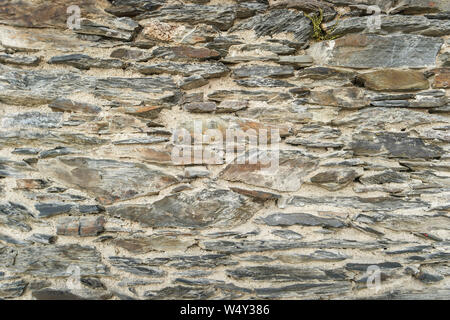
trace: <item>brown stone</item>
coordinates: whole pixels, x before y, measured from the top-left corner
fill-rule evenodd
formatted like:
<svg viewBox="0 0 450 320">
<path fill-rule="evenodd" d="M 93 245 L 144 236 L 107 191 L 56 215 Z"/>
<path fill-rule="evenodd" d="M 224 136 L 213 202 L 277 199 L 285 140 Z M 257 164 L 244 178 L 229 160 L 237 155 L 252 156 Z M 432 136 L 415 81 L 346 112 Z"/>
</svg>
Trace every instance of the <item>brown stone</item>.
<svg viewBox="0 0 450 320">
<path fill-rule="evenodd" d="M 42 189 L 47 187 L 49 183 L 41 179 L 17 179 L 16 181 L 17 189 Z"/>
<path fill-rule="evenodd" d="M 433 84 L 433 88 L 441 88 L 446 89 L 450 88 L 450 68 L 440 68 L 432 70 L 435 74 L 434 82 Z"/>
<path fill-rule="evenodd" d="M 104 217 L 87 217 L 83 218 L 73 217 L 66 217 L 58 220 L 57 229 L 57 234 L 67 236 L 82 236 L 80 237 L 96 236 L 104 231 L 104 227 L 105 221 Z"/>
<path fill-rule="evenodd" d="M 361 74 L 356 77 L 357 81 L 364 85 L 368 89 L 378 91 L 409 91 L 424 90 L 429 88 L 429 83 L 422 71 L 408 70 L 404 70 L 382 69 L 384 70 L 379 70 Z"/>
<path fill-rule="evenodd" d="M 271 200 L 276 200 L 282 197 L 278 194 L 263 191 L 246 189 L 235 187 L 230 187 L 231 190 L 237 193 L 254 198 L 256 200 L 264 201 Z"/>
</svg>

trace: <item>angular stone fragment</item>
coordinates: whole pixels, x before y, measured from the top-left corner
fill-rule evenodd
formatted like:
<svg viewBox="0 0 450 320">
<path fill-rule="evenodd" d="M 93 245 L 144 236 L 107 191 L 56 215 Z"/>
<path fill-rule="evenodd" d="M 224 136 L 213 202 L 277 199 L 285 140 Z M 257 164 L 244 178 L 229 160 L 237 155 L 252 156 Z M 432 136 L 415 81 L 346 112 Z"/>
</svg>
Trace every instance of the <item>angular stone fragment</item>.
<svg viewBox="0 0 450 320">
<path fill-rule="evenodd" d="M 403 266 L 399 263 L 395 262 L 384 262 L 380 263 L 365 263 L 367 264 L 361 263 L 349 263 L 344 266 L 348 270 L 357 271 L 361 271 L 366 272 L 370 266 L 374 265 L 380 268 L 381 269 L 394 269 L 402 267 Z"/>
<path fill-rule="evenodd" d="M 123 257 L 113 256 L 108 259 L 112 266 L 119 269 L 129 273 L 135 274 L 140 276 L 159 277 L 163 277 L 165 274 L 165 272 L 157 268 L 150 267 L 144 262 L 140 259 L 138 259 Z"/>
<path fill-rule="evenodd" d="M 229 113 L 234 112 L 245 109 L 248 107 L 248 101 L 244 100 L 227 100 L 220 102 L 220 103 L 216 108 L 216 113 Z"/>
<path fill-rule="evenodd" d="M 107 59 L 93 58 L 87 55 L 81 54 L 69 54 L 71 55 L 55 56 L 48 60 L 48 64 L 55 64 L 68 65 L 83 70 L 88 70 L 91 68 L 101 68 L 106 69 L 113 68 L 120 69 L 125 68 L 126 65 L 120 60 L 116 59 Z"/>
<path fill-rule="evenodd" d="M 315 57 L 316 62 L 332 66 L 336 66 L 354 68 L 393 68 L 398 67 L 421 68 L 435 65 L 436 61 L 436 57 L 443 43 L 442 39 L 429 37 L 410 35 L 398 35 L 382 36 L 370 34 L 357 34 L 348 36 L 334 40 L 326 41 L 315 44 L 309 49 L 309 54 Z M 414 50 L 414 55 L 408 54 Z"/>
<path fill-rule="evenodd" d="M 151 300 L 156 300 L 177 299 L 198 300 L 202 300 L 210 298 L 216 294 L 216 290 L 213 288 L 194 287 L 190 287 L 178 285 L 178 286 L 169 287 L 165 287 L 159 290 L 147 291 L 144 294 L 145 298 Z"/>
<path fill-rule="evenodd" d="M 289 66 L 272 66 L 255 65 L 251 66 L 244 66 L 237 68 L 233 70 L 233 76 L 236 78 L 244 78 L 256 76 L 265 77 L 288 77 L 293 75 L 294 69 Z"/>
<path fill-rule="evenodd" d="M 332 281 L 334 282 L 322 283 L 302 283 L 279 287 L 268 287 L 255 289 L 256 297 L 267 299 L 302 299 L 314 297 L 322 297 L 325 295 L 336 295 L 340 296 L 352 291 L 352 287 L 349 282 L 339 281 Z"/>
<path fill-rule="evenodd" d="M 263 87 L 294 87 L 295 85 L 290 83 L 286 81 L 275 79 L 267 78 L 255 77 L 251 77 L 253 78 L 244 79 L 234 80 L 237 84 L 246 87 L 252 87 L 256 88 Z"/>
<path fill-rule="evenodd" d="M 235 187 L 230 187 L 231 190 L 237 193 L 242 194 L 246 196 L 251 197 L 258 201 L 276 200 L 281 198 L 281 195 L 263 191 L 246 189 Z"/>
<path fill-rule="evenodd" d="M 390 197 L 344 197 L 340 196 L 328 197 L 317 197 L 315 198 L 299 196 L 293 196 L 288 200 L 287 204 L 297 207 L 302 207 L 308 205 L 327 205 L 333 207 L 346 208 L 353 208 L 366 211 L 379 211 L 392 210 L 416 208 L 425 208 L 429 207 L 429 203 L 418 200 L 404 200 L 400 198 Z"/>
<path fill-rule="evenodd" d="M 0 204 L 0 224 L 15 229 L 25 232 L 30 231 L 31 227 L 28 225 L 27 220 L 33 217 L 32 213 L 24 206 L 17 203 L 11 202 L 7 202 L 9 203 L 4 203 Z"/>
<path fill-rule="evenodd" d="M 98 114 L 101 110 L 101 108 L 97 106 L 88 103 L 84 103 L 67 99 L 58 98 L 60 99 L 56 99 L 49 104 L 49 106 L 52 110 L 56 111 L 67 112 L 81 112 L 85 113 Z"/>
<path fill-rule="evenodd" d="M 137 65 L 136 67 L 139 72 L 146 75 L 166 73 L 170 74 L 188 76 L 195 74 L 199 75 L 206 79 L 213 78 L 221 77 L 228 73 L 229 69 L 221 63 L 206 63 L 208 62 L 200 63 L 187 63 L 165 62 L 153 64 L 145 65 Z"/>
<path fill-rule="evenodd" d="M 274 213 L 262 219 L 267 225 L 272 226 L 290 226 L 294 225 L 311 226 L 318 226 L 336 228 L 341 228 L 347 226 L 341 220 L 333 218 L 326 218 L 320 217 L 305 213 L 286 213 L 288 214 L 280 213 Z"/>
<path fill-rule="evenodd" d="M 157 11 L 150 12 L 144 15 L 147 18 L 156 18 L 161 21 L 166 22 L 179 22 L 197 25 L 202 23 L 214 26 L 220 30 L 225 31 L 231 27 L 236 17 L 236 14 L 232 6 L 216 5 L 212 6 L 190 4 L 184 5 L 175 5 L 163 7 Z"/>
<path fill-rule="evenodd" d="M 104 225 L 106 221 L 103 217 L 90 217 L 86 218 L 67 217 L 58 220 L 57 229 L 57 235 L 89 237 L 90 236 L 96 236 L 104 231 Z"/>
<path fill-rule="evenodd" d="M 269 280 L 276 281 L 292 281 L 325 280 L 341 280 L 345 279 L 345 274 L 339 270 L 324 270 L 313 268 L 296 268 L 285 266 L 257 266 L 253 267 L 243 267 L 232 270 L 227 270 L 227 273 L 232 277 L 236 279 L 248 279 L 260 281 L 265 281 Z"/>
<path fill-rule="evenodd" d="M 28 283 L 21 279 L 17 277 L 7 277 L 2 279 L 0 276 L 0 298 L 17 298 L 19 297 L 23 294 Z"/>
<path fill-rule="evenodd" d="M 271 160 L 276 161 L 270 152 L 267 153 L 268 160 L 258 161 L 256 164 L 243 162 L 243 159 L 250 159 L 250 155 L 245 155 L 239 158 L 233 163 L 229 164 L 221 173 L 222 178 L 229 181 L 237 181 L 256 186 L 268 188 L 279 191 L 297 191 L 305 180 L 305 176 L 313 170 L 317 165 L 317 160 L 312 156 L 296 150 L 280 150 L 279 157 L 279 164 L 272 167 Z"/>
<path fill-rule="evenodd" d="M 429 19 L 424 16 L 383 15 L 379 15 L 380 21 L 380 30 L 391 33 L 397 32 L 418 34 L 430 36 L 441 36 L 447 34 L 450 29 L 450 23 L 443 22 L 433 19 Z M 326 30 L 332 30 L 329 34 L 336 36 L 341 36 L 350 33 L 359 33 L 364 31 L 371 30 L 368 26 L 371 20 L 370 16 L 366 16 L 362 17 L 352 17 L 343 20 L 335 26 L 334 21 L 323 25 Z"/>
<path fill-rule="evenodd" d="M 179 181 L 175 176 L 163 172 L 160 168 L 147 166 L 142 164 L 127 162 L 123 162 L 112 160 L 93 159 L 80 157 L 60 157 L 57 159 L 50 159 L 38 164 L 40 170 L 50 176 L 61 181 L 63 183 L 91 194 L 97 197 L 99 202 L 106 203 L 130 199 L 143 195 L 156 194 L 164 188 Z"/>
<path fill-rule="evenodd" d="M 111 0 L 111 7 L 105 9 L 105 11 L 119 17 L 133 17 L 144 13 L 148 11 L 153 11 L 157 9 L 163 5 L 167 1 L 163 0 L 150 0 L 152 1 L 144 0 Z"/>
<path fill-rule="evenodd" d="M 423 143 L 422 139 L 409 137 L 407 133 L 385 132 L 381 132 L 377 133 L 364 131 L 354 136 L 354 140 L 350 144 L 350 148 L 354 151 L 355 155 L 367 155 L 386 154 L 388 157 L 414 159 L 427 159 L 438 158 L 442 156 L 444 152 L 443 149 L 438 146 Z"/>
<path fill-rule="evenodd" d="M 301 55 L 303 56 L 280 56 L 277 62 L 280 64 L 285 64 L 294 66 L 297 69 L 303 67 L 307 67 L 312 65 L 313 63 L 313 59 L 311 56 L 305 55 Z"/>
<path fill-rule="evenodd" d="M 44 246 L 29 246 L 25 248 L 21 248 L 18 252 L 15 261 L 14 266 L 11 270 L 18 273 L 42 277 L 67 277 L 71 275 L 67 270 L 70 265 L 78 266 L 80 269 L 80 275 L 104 275 L 107 271 L 107 267 L 102 264 L 100 253 L 93 247 L 83 246 L 76 244 L 65 244 L 67 245 Z"/>
<path fill-rule="evenodd" d="M 297 42 L 301 45 L 306 45 L 312 32 L 312 28 L 311 21 L 301 12 L 293 11 L 285 9 L 274 9 L 266 13 L 260 14 L 243 21 L 233 27 L 230 31 L 253 30 L 258 37 L 265 36 L 272 36 L 284 33 L 287 34 L 292 34 Z"/>
<path fill-rule="evenodd" d="M 308 255 L 299 254 L 295 253 L 291 254 L 285 253 L 277 255 L 278 259 L 285 263 L 296 264 L 313 261 L 333 262 L 345 260 L 350 257 L 348 256 L 333 252 L 321 250 L 318 250 Z"/>
<path fill-rule="evenodd" d="M 334 88 L 332 89 L 315 89 L 311 90 L 309 102 L 313 104 L 326 105 L 344 108 L 349 109 L 355 109 L 368 106 L 369 101 L 364 90 L 359 88 Z"/>
<path fill-rule="evenodd" d="M 83 18 L 80 19 L 80 28 L 75 28 L 74 32 L 81 34 L 87 35 L 91 35 L 114 39 L 124 41 L 131 41 L 135 35 L 135 32 L 139 29 L 139 24 L 133 20 L 127 17 L 121 17 L 123 18 L 109 19 L 104 19 L 100 21 L 91 20 Z"/>
<path fill-rule="evenodd" d="M 352 169 L 343 169 L 341 170 L 329 170 L 320 172 L 316 174 L 310 178 L 311 183 L 319 185 L 319 186 L 331 191 L 335 191 L 343 188 L 353 181 L 363 173 Z"/>
<path fill-rule="evenodd" d="M 73 206 L 72 204 L 58 203 L 38 203 L 40 204 L 35 204 L 35 208 L 38 212 L 38 217 L 41 218 L 51 217 L 57 215 L 68 213 L 72 210 Z"/>
<path fill-rule="evenodd" d="M 386 245 L 376 242 L 366 242 L 347 240 L 328 240 L 308 242 L 288 240 L 283 240 L 279 241 L 273 240 L 245 240 L 243 241 L 204 241 L 200 243 L 202 248 L 209 251 L 214 251 L 222 253 L 235 253 L 256 252 L 273 251 L 286 250 L 298 248 L 334 248 L 351 249 L 355 248 L 360 249 L 370 250 L 382 248 Z"/>
<path fill-rule="evenodd" d="M 0 57 L 0 63 L 15 65 L 38 66 L 39 62 L 40 62 L 40 58 L 35 56 L 15 55 L 5 54 L 1 54 Z"/>
<path fill-rule="evenodd" d="M 181 89 L 188 90 L 198 88 L 208 84 L 208 80 L 204 78 L 202 77 L 204 76 L 194 74 L 194 75 L 186 77 L 185 77 L 179 82 L 179 86 Z"/>
<path fill-rule="evenodd" d="M 197 102 L 193 103 L 189 103 L 182 106 L 185 111 L 196 113 L 206 113 L 215 111 L 217 106 L 215 102 Z"/>
<path fill-rule="evenodd" d="M 210 175 L 210 171 L 204 166 L 196 166 L 194 167 L 187 167 L 184 172 L 186 178 L 202 178 L 207 177 Z"/>
<path fill-rule="evenodd" d="M 170 60 L 182 61 L 183 60 L 188 61 L 197 60 L 202 61 L 200 60 L 216 59 L 220 58 L 220 54 L 216 50 L 212 50 L 207 48 L 186 46 L 175 46 L 173 47 L 159 47 L 155 48 L 152 52 L 152 57 Z"/>
<path fill-rule="evenodd" d="M 400 70 L 385 69 L 381 70 L 373 71 L 367 73 L 359 74 L 355 79 L 367 88 L 371 90 L 382 91 L 415 91 L 429 89 L 429 83 L 422 72 L 411 70 Z"/>
<path fill-rule="evenodd" d="M 15 127 L 28 128 L 58 128 L 62 126 L 63 117 L 61 113 L 56 112 L 52 113 L 28 112 L 24 112 L 26 113 L 7 114 L 1 118 L 2 127 L 7 128 Z"/>
<path fill-rule="evenodd" d="M 189 247 L 196 243 L 195 241 L 188 239 L 183 239 L 174 235 L 159 235 L 155 234 L 157 235 L 134 237 L 124 238 L 118 238 L 111 241 L 112 244 L 118 247 L 123 248 L 132 253 L 137 254 L 144 254 L 155 250 L 167 252 L 168 251 L 185 250 Z"/>
<path fill-rule="evenodd" d="M 45 234 L 36 233 L 27 239 L 27 240 L 35 243 L 44 244 L 52 244 L 56 242 L 56 236 Z"/>
<path fill-rule="evenodd" d="M 145 226 L 160 227 L 173 227 L 204 228 L 212 225 L 225 226 L 232 226 L 246 221 L 257 211 L 261 208 L 260 204 L 254 203 L 248 198 L 228 190 L 212 189 L 213 190 L 202 189 L 191 195 L 183 193 L 178 193 L 167 196 L 151 204 L 136 204 L 116 206 L 108 208 L 108 214 L 138 222 Z"/>
<path fill-rule="evenodd" d="M 431 71 L 435 74 L 435 76 L 433 84 L 433 88 L 437 88 L 448 89 L 450 88 L 450 68 L 438 68 Z"/>
<path fill-rule="evenodd" d="M 216 90 L 208 95 L 208 99 L 215 101 L 233 100 L 237 100 L 262 101 L 266 101 L 270 100 L 275 101 L 283 101 L 291 99 L 291 95 L 286 93 L 262 90 L 257 91 L 241 90 Z"/>
<path fill-rule="evenodd" d="M 27 190 L 34 189 L 41 189 L 45 188 L 49 186 L 49 184 L 47 181 L 40 179 L 17 179 L 16 182 L 16 188 L 19 189 L 23 189 Z"/>
</svg>

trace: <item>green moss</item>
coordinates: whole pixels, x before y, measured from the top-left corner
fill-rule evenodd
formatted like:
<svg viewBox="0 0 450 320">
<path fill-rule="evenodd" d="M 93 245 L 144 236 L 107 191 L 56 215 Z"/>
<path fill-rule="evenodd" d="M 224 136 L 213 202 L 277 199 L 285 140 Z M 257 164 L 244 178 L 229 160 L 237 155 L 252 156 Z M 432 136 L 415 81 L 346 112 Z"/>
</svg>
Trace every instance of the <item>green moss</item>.
<svg viewBox="0 0 450 320">
<path fill-rule="evenodd" d="M 319 8 L 319 15 L 315 14 L 310 15 L 306 14 L 304 15 L 311 20 L 313 27 L 313 33 L 312 37 L 316 40 L 321 41 L 334 39 L 338 37 L 337 35 L 332 36 L 331 34 L 336 28 L 338 24 L 339 20 L 339 15 L 336 22 L 329 32 L 325 32 L 321 27 L 321 25 L 323 21 L 323 10 Z"/>
</svg>

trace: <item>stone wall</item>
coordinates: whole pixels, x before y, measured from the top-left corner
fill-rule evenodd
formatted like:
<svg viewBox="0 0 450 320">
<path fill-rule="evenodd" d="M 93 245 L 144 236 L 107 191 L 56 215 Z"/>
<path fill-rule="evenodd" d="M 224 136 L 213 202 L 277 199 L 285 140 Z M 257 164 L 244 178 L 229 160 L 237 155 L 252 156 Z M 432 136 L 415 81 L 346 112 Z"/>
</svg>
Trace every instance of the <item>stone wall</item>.
<svg viewBox="0 0 450 320">
<path fill-rule="evenodd" d="M 8 0 L 0 2 L 0 299 L 222 299 L 449 298 L 450 122 L 450 2 L 413 0 L 276 0 L 108 0 Z M 239 141 L 235 159 L 224 159 L 222 143 L 208 139 L 196 145 L 199 152 L 215 149 L 218 159 L 191 156 L 175 162 L 174 154 L 180 147 L 177 132 L 189 132 L 188 137 L 197 137 L 211 129 L 224 135 L 230 128 L 246 130 L 248 141 Z M 252 164 L 247 156 L 261 153 L 261 136 L 256 151 L 248 142 L 269 131 L 268 148 L 278 152 L 277 164 L 269 170 L 260 157 Z"/>
</svg>

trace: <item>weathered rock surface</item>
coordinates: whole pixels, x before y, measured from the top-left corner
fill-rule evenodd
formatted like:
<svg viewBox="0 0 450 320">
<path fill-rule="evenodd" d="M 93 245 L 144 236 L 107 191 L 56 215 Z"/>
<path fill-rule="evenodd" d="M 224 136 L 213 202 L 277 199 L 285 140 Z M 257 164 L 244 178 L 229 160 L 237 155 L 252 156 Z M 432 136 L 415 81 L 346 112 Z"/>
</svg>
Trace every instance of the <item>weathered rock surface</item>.
<svg viewBox="0 0 450 320">
<path fill-rule="evenodd" d="M 159 227 L 173 227 L 204 228 L 212 225 L 223 226 L 232 226 L 247 221 L 262 206 L 254 203 L 248 198 L 228 190 L 220 189 L 212 190 L 202 189 L 191 195 L 184 193 L 178 193 L 166 196 L 162 199 L 150 204 L 122 205 L 108 208 L 108 211 L 110 215 L 138 222 L 146 226 Z"/>
<path fill-rule="evenodd" d="M 383 36 L 367 34 L 357 34 L 353 35 L 348 35 L 342 38 L 318 43 L 313 45 L 308 53 L 316 58 L 317 62 L 327 65 L 334 66 L 354 68 L 381 68 L 404 67 L 417 68 L 434 66 L 436 62 L 436 57 L 444 41 L 438 38 L 410 35 L 397 35 Z M 410 50 L 414 50 L 414 55 L 409 54 Z"/>
<path fill-rule="evenodd" d="M 169 1 L 165 0 L 5 0 L 0 2 L 0 273 L 0 300 L 81 300 L 210 299 L 214 300 L 297 299 L 449 299 L 450 121 L 450 2 L 446 0 L 240 0 L 223 2 L 206 0 Z M 367 284 L 372 268 L 380 268 L 380 286 L 374 291 Z M 80 288 L 68 288 L 80 272 Z"/>
<path fill-rule="evenodd" d="M 135 198 L 139 196 L 151 194 L 156 194 L 163 189 L 179 181 L 175 176 L 165 173 L 159 168 L 146 166 L 142 164 L 127 162 L 123 162 L 112 160 L 101 160 L 78 157 L 60 157 L 57 159 L 51 159 L 39 163 L 40 172 L 45 172 L 49 175 L 67 185 L 87 192 L 93 195 L 102 203 L 111 203 L 117 201 Z"/>
</svg>

